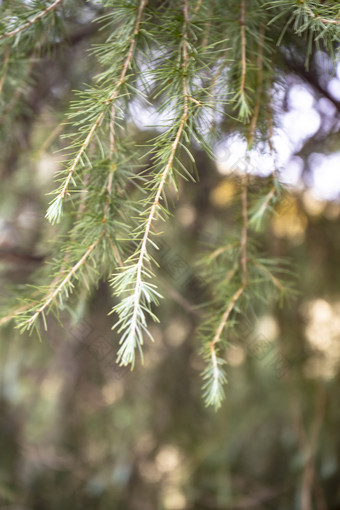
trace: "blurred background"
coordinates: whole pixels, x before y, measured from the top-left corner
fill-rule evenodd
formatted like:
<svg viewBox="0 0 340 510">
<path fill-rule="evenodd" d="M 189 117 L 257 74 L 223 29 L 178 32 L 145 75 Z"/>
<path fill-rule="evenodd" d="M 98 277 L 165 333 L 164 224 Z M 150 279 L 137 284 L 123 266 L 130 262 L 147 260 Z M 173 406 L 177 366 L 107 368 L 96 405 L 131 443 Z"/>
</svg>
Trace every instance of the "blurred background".
<svg viewBox="0 0 340 510">
<path fill-rule="evenodd" d="M 112 306 L 109 287 L 103 283 L 92 297 L 80 296 L 75 309 L 65 310 L 64 327 L 51 317 L 41 341 L 35 336 L 22 335 L 9 323 L 0 328 L 0 510 L 114 509 L 135 510 L 194 510 L 264 509 L 340 510 L 340 290 L 340 145 L 339 130 L 340 92 L 339 72 L 326 72 L 331 66 L 327 55 L 316 51 L 308 73 L 299 61 L 277 56 L 280 71 L 273 89 L 276 109 L 275 143 L 280 180 L 288 185 L 286 198 L 267 221 L 264 231 L 254 235 L 266 254 L 291 260 L 298 292 L 293 302 L 280 308 L 277 303 L 260 311 L 257 322 L 244 315 L 227 350 L 228 382 L 224 404 L 217 413 L 203 406 L 200 374 L 203 368 L 196 331 L 207 292 L 204 278 L 194 264 L 201 246 L 233 229 L 238 189 L 238 171 L 242 165 L 245 147 L 234 126 L 225 124 L 214 162 L 197 149 L 196 155 L 199 184 L 185 183 L 159 247 L 160 287 L 164 297 L 159 309 L 160 325 L 152 326 L 155 343 L 146 347 L 143 367 L 139 362 L 134 371 L 115 366 L 117 335 L 110 330 L 114 319 L 106 316 Z M 56 233 L 44 218 L 54 177 L 60 167 L 64 113 L 75 90 L 90 80 L 96 65 L 85 52 L 97 38 L 97 26 L 90 21 L 96 16 L 96 4 L 88 3 L 79 17 L 70 11 L 68 22 L 69 34 L 67 45 L 40 56 L 27 72 L 30 80 L 16 94 L 10 109 L 2 101 L 0 181 L 0 282 L 3 301 L 7 300 L 17 286 L 32 281 L 32 276 L 50 254 L 48 242 Z M 267 154 L 258 152 L 252 156 L 252 188 L 266 185 L 273 168 Z M 138 143 L 153 137 L 149 112 L 131 109 L 131 127 Z"/>
</svg>

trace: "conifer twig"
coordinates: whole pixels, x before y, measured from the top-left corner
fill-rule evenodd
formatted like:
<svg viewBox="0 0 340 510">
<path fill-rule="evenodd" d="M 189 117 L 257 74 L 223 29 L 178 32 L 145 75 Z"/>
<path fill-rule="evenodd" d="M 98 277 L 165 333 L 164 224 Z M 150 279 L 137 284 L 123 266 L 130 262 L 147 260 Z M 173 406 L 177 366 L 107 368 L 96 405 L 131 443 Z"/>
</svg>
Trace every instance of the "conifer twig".
<svg viewBox="0 0 340 510">
<path fill-rule="evenodd" d="M 209 344 L 212 367 L 212 371 L 213 385 L 216 389 L 215 397 L 211 401 L 217 408 L 220 404 L 220 398 L 217 392 L 221 380 L 223 381 L 219 367 L 219 361 L 217 357 L 216 346 L 220 341 L 223 332 L 225 328 L 231 313 L 234 309 L 236 304 L 243 294 L 248 284 L 247 273 L 247 251 L 248 229 L 249 218 L 248 217 L 248 179 L 247 168 L 245 168 L 242 180 L 242 192 L 241 196 L 242 206 L 242 224 L 240 265 L 241 269 L 241 284 L 232 296 L 225 310 L 219 323 L 212 341 Z M 242 60 L 241 91 L 241 95 L 244 94 L 244 88 L 246 73 L 246 60 L 245 19 L 245 0 L 241 1 L 241 20 Z M 255 118 L 250 124 L 250 131 L 248 137 L 248 151 L 253 139 L 258 118 L 259 108 L 254 113 Z M 259 67 L 260 75 L 259 80 L 262 79 L 262 63 Z M 233 273 L 229 272 L 232 278 Z"/>
<path fill-rule="evenodd" d="M 30 304 L 27 304 L 19 308 L 14 309 L 14 310 L 4 317 L 0 318 L 0 326 L 2 326 L 8 322 L 14 319 L 16 316 L 30 308 Z"/>
<path fill-rule="evenodd" d="M 34 314 L 33 316 L 28 319 L 25 323 L 29 328 L 41 313 L 50 305 L 70 281 L 75 274 L 78 270 L 85 262 L 104 236 L 104 230 L 98 237 L 88 248 L 84 254 L 80 259 L 71 269 L 66 276 L 54 291 L 48 296 L 44 302 Z"/>
<path fill-rule="evenodd" d="M 246 0 L 241 0 L 240 5 L 240 16 L 239 20 L 240 32 L 240 48 L 241 52 L 240 59 L 240 75 L 238 89 L 234 97 L 236 101 L 235 108 L 238 108 L 239 112 L 239 119 L 248 122 L 251 113 L 247 95 L 246 91 L 247 83 L 246 85 L 247 75 L 247 49 L 246 26 Z"/>
<path fill-rule="evenodd" d="M 25 93 L 25 89 L 22 85 L 16 88 L 16 89 L 11 99 L 3 110 L 0 119 L 0 124 L 2 124 L 7 116 L 14 108 L 20 97 Z M 38 52 L 38 48 L 35 48 L 33 52 L 32 57 L 29 62 L 25 70 L 23 79 L 24 83 L 29 76 L 34 66 L 36 57 Z M 46 37 L 46 34 L 44 34 L 41 39 L 41 41 L 44 41 Z"/>
<path fill-rule="evenodd" d="M 176 136 L 171 148 L 170 156 L 161 176 L 161 178 L 151 209 L 146 222 L 146 226 L 141 245 L 140 254 L 137 262 L 136 281 L 134 295 L 133 311 L 130 328 L 131 334 L 134 337 L 137 327 L 137 318 L 142 282 L 142 273 L 147 253 L 147 247 L 150 235 L 150 231 L 155 217 L 167 179 L 169 173 L 172 167 L 176 153 L 180 143 L 181 138 L 187 122 L 189 113 L 189 98 L 186 74 L 189 58 L 187 44 L 187 24 L 189 20 L 188 7 L 188 1 L 184 0 L 183 7 L 185 26 L 183 36 L 182 52 L 183 54 L 183 80 L 182 80 L 184 100 L 184 110 Z"/>
<path fill-rule="evenodd" d="M 242 188 L 242 216 L 243 224 L 242 228 L 241 247 L 241 257 L 242 279 L 242 285 L 243 291 L 247 285 L 247 247 L 248 225 L 248 193 L 247 189 L 248 181 L 247 169 L 245 169 L 243 177 Z"/>
<path fill-rule="evenodd" d="M 230 315 L 239 299 L 242 295 L 247 285 L 247 239 L 248 221 L 247 198 L 247 175 L 245 170 L 242 187 L 242 212 L 243 222 L 241 242 L 241 261 L 240 259 L 242 274 L 242 284 L 233 295 L 229 302 L 216 331 L 213 339 L 209 344 L 214 372 L 215 379 L 218 379 L 218 369 L 216 349 L 216 345 L 220 340 L 223 331 L 226 325 Z"/>
<path fill-rule="evenodd" d="M 325 24 L 327 24 L 340 25 L 340 19 L 330 19 L 322 17 L 314 13 L 310 7 L 304 3 L 303 5 L 305 10 L 306 10 L 311 17 Z"/>
<path fill-rule="evenodd" d="M 256 103 L 254 109 L 254 113 L 250 125 L 250 131 L 248 140 L 248 144 L 251 149 L 253 144 L 255 131 L 257 124 L 261 106 L 262 102 L 263 84 L 263 54 L 264 50 L 265 28 L 266 28 L 264 23 L 262 23 L 260 29 L 260 35 L 258 47 L 257 67 L 258 71 L 257 82 L 257 98 Z"/>
<path fill-rule="evenodd" d="M 0 35 L 0 40 L 3 39 L 15 36 L 16 35 L 20 32 L 31 26 L 35 23 L 40 20 L 48 13 L 52 11 L 58 7 L 58 5 L 64 0 L 55 0 L 52 4 L 42 11 L 34 18 L 30 20 L 29 20 L 24 24 L 13 30 L 4 34 Z"/>
<path fill-rule="evenodd" d="M 263 271 L 270 279 L 273 283 L 275 287 L 276 287 L 282 292 L 284 291 L 284 287 L 278 278 L 262 264 L 255 260 L 252 260 L 253 264 Z"/>
<path fill-rule="evenodd" d="M 220 340 L 223 331 L 226 325 L 230 315 L 234 308 L 237 302 L 240 298 L 244 290 L 243 286 L 239 287 L 230 300 L 226 309 L 219 324 L 214 337 L 212 341 L 210 342 L 209 347 L 211 354 L 214 370 L 214 375 L 216 379 L 218 375 L 217 356 L 215 346 Z"/>
<path fill-rule="evenodd" d="M 245 22 L 245 0 L 241 0 L 241 15 L 240 19 L 241 35 L 241 74 L 240 93 L 240 97 L 244 97 L 247 65 L 246 60 L 246 45 Z"/>
<path fill-rule="evenodd" d="M 120 77 L 107 101 L 108 104 L 111 104 L 111 113 L 119 93 L 120 87 L 124 84 L 127 72 L 134 54 L 134 51 L 136 42 L 136 38 L 138 34 L 142 20 L 143 11 L 147 4 L 147 0 L 141 0 L 138 10 L 137 18 L 131 41 L 129 47 L 126 58 L 124 62 Z M 64 184 L 59 194 L 60 198 L 64 198 L 71 180 L 74 172 L 81 158 L 88 146 L 93 136 L 100 124 L 106 112 L 105 108 L 97 117 L 90 129 L 85 139 L 73 161 Z"/>
</svg>

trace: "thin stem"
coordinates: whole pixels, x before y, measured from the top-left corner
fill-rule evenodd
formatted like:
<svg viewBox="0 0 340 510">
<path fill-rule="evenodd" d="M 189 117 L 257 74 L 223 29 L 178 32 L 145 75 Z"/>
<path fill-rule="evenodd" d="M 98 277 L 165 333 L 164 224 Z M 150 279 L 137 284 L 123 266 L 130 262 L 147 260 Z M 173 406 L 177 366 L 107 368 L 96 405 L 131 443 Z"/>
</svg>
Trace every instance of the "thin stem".
<svg viewBox="0 0 340 510">
<path fill-rule="evenodd" d="M 241 296 L 244 290 L 242 286 L 238 288 L 238 289 L 234 294 L 229 302 L 229 303 L 224 313 L 217 329 L 214 337 L 209 346 L 211 350 L 212 351 L 213 351 L 215 346 L 219 341 L 222 333 L 230 315 L 230 314 L 234 308 L 234 307 L 238 300 Z"/>
<path fill-rule="evenodd" d="M 266 27 L 264 23 L 262 23 L 260 29 L 260 35 L 258 47 L 257 67 L 258 69 L 257 92 L 257 98 L 255 106 L 253 115 L 250 126 L 250 131 L 248 139 L 248 145 L 250 149 L 253 144 L 255 132 L 262 102 L 263 84 L 263 55 L 264 47 L 265 29 Z"/>
<path fill-rule="evenodd" d="M 116 109 L 114 104 L 111 109 L 110 120 L 110 127 L 109 125 L 110 133 L 110 149 L 109 154 L 110 160 L 112 157 L 114 152 L 115 142 L 115 127 Z"/>
<path fill-rule="evenodd" d="M 229 318 L 229 317 L 237 302 L 240 298 L 244 290 L 242 285 L 234 294 L 231 299 L 224 313 L 217 329 L 214 337 L 212 341 L 210 342 L 209 347 L 212 361 L 214 377 L 215 381 L 218 381 L 218 367 L 216 349 L 216 345 L 220 340 L 223 331 Z"/>
<path fill-rule="evenodd" d="M 115 256 L 120 267 L 123 268 L 124 266 L 124 265 L 118 250 L 113 241 L 112 237 L 108 234 L 106 235 L 108 236 L 112 249 L 112 250 Z"/>
<path fill-rule="evenodd" d="M 43 153 L 47 151 L 52 144 L 62 131 L 64 127 L 64 121 L 61 121 L 52 131 L 35 154 L 36 159 L 39 159 Z"/>
<path fill-rule="evenodd" d="M 277 178 L 278 172 L 276 162 L 276 150 L 274 146 L 273 140 L 274 132 L 273 113 L 270 102 L 270 97 L 268 97 L 267 102 L 267 115 L 268 137 L 268 143 L 270 151 L 271 154 L 273 159 L 274 165 L 273 175 L 274 185 Z M 267 90 L 271 87 L 271 83 L 270 82 L 267 86 Z"/>
<path fill-rule="evenodd" d="M 247 247 L 248 225 L 248 192 L 247 188 L 248 180 L 247 169 L 245 169 L 242 182 L 242 216 L 243 222 L 241 242 L 241 257 L 242 279 L 242 285 L 243 289 L 247 286 Z"/>
<path fill-rule="evenodd" d="M 35 23 L 40 20 L 48 13 L 54 10 L 62 1 L 63 0 L 55 0 L 51 5 L 44 10 L 39 13 L 36 17 L 28 21 L 27 22 L 16 29 L 10 32 L 4 34 L 0 36 L 0 39 L 4 39 L 10 37 L 12 37 L 22 31 L 31 26 Z"/>
<path fill-rule="evenodd" d="M 6 316 L 1 318 L 0 321 L 0 326 L 4 325 L 5 324 L 15 318 L 16 316 L 30 308 L 31 304 L 27 304 L 23 306 L 14 310 Z"/>
<path fill-rule="evenodd" d="M 133 57 L 136 42 L 136 38 L 138 34 L 142 20 L 142 15 L 148 0 L 142 0 L 139 5 L 137 18 L 128 52 L 122 70 L 120 77 L 112 93 L 106 102 L 111 104 L 111 114 L 114 107 L 113 103 L 117 99 L 121 86 L 124 84 L 127 72 Z M 103 110 L 97 117 L 77 154 L 69 171 L 63 187 L 60 193 L 60 197 L 64 198 L 73 174 L 81 158 L 88 146 L 93 136 L 100 124 L 107 110 Z M 111 116 L 111 125 L 112 123 L 112 114 Z"/>
<path fill-rule="evenodd" d="M 265 199 L 265 200 L 259 210 L 258 213 L 260 217 L 263 215 L 271 201 L 275 196 L 276 192 L 275 184 L 273 184 L 266 196 Z"/>
<path fill-rule="evenodd" d="M 240 93 L 240 97 L 244 97 L 246 74 L 247 67 L 246 58 L 246 45 L 245 22 L 245 17 L 246 13 L 245 6 L 245 0 L 241 0 L 241 15 L 240 19 L 241 33 L 241 74 Z"/>
<path fill-rule="evenodd" d="M 211 253 L 208 258 L 210 262 L 214 259 L 218 257 L 220 255 L 231 249 L 235 246 L 233 243 L 230 243 L 230 244 L 218 248 Z"/>
<path fill-rule="evenodd" d="M 168 293 L 171 298 L 180 305 L 180 307 L 188 313 L 194 316 L 198 317 L 202 317 L 202 312 L 198 309 L 196 308 L 194 304 L 193 304 L 185 298 L 174 288 L 164 279 L 161 278 L 161 284 L 163 287 L 166 293 Z"/>
<path fill-rule="evenodd" d="M 304 4 L 304 8 L 308 13 L 312 17 L 316 20 L 317 20 L 323 23 L 328 24 L 340 25 L 340 19 L 334 19 L 336 20 L 321 17 L 315 14 L 314 13 L 308 6 Z M 339 17 L 339 14 L 338 15 Z"/>
<path fill-rule="evenodd" d="M 58 286 L 51 294 L 46 300 L 43 305 L 39 308 L 31 318 L 26 321 L 26 325 L 30 326 L 37 318 L 55 299 L 70 281 L 75 274 L 78 270 L 85 262 L 104 236 L 104 230 L 97 239 L 97 240 L 90 245 L 84 254 L 81 258 L 71 269 L 66 276 Z"/>
<path fill-rule="evenodd" d="M 5 121 L 6 115 L 8 115 L 13 109 L 20 98 L 25 92 L 25 87 L 23 86 L 21 87 L 16 88 L 15 92 L 13 96 L 4 109 L 0 118 L 0 124 L 1 124 Z M 34 66 L 36 54 L 36 50 L 32 56 L 32 58 L 28 64 L 23 78 L 23 83 L 27 79 L 31 72 Z"/>
<path fill-rule="evenodd" d="M 248 181 L 247 174 L 247 169 L 245 169 L 244 175 L 242 181 L 242 218 L 243 222 L 241 240 L 241 257 L 240 261 L 242 276 L 242 281 L 241 285 L 233 295 L 224 313 L 213 338 L 209 345 L 211 356 L 213 369 L 214 379 L 217 384 L 218 381 L 219 374 L 216 349 L 216 344 L 220 341 L 222 333 L 226 325 L 230 315 L 234 308 L 237 302 L 241 297 L 247 286 L 247 249 L 248 227 L 248 210 L 247 185 Z M 232 278 L 233 273 L 229 272 L 227 278 Z"/>
<path fill-rule="evenodd" d="M 268 275 L 268 276 L 272 281 L 274 285 L 275 286 L 282 292 L 284 291 L 284 287 L 281 283 L 267 268 L 257 261 L 256 260 L 252 260 L 252 263 L 260 269 L 266 274 Z"/>
<path fill-rule="evenodd" d="M 0 95 L 2 92 L 2 90 L 5 82 L 8 66 L 10 54 L 10 49 L 9 45 L 7 45 L 4 52 L 4 57 L 5 55 L 3 66 L 2 75 L 0 81 Z"/>
<path fill-rule="evenodd" d="M 189 111 L 189 98 L 186 74 L 189 59 L 187 45 L 187 25 L 189 20 L 188 11 L 188 1 L 184 0 L 183 4 L 184 20 L 183 42 L 182 46 L 183 64 L 182 68 L 183 74 L 183 81 L 182 81 L 184 100 L 184 112 L 174 141 L 171 148 L 170 156 L 162 174 L 161 178 L 146 224 L 146 226 L 141 245 L 140 253 L 137 264 L 136 282 L 134 294 L 135 295 L 131 323 L 131 331 L 135 334 L 137 323 L 137 319 L 142 282 L 142 274 L 146 256 L 147 256 L 147 248 L 150 232 L 161 197 L 169 173 L 172 167 L 175 156 L 177 150 L 186 124 L 188 119 Z"/>
<path fill-rule="evenodd" d="M 270 153 L 273 159 L 273 166 L 272 179 L 273 183 L 268 193 L 264 203 L 260 210 L 260 216 L 264 212 L 267 207 L 276 194 L 277 178 L 278 172 L 276 162 L 276 153 L 273 141 L 274 130 L 273 125 L 273 115 L 270 104 L 269 99 L 267 102 L 267 115 L 268 137 L 268 142 Z"/>
</svg>

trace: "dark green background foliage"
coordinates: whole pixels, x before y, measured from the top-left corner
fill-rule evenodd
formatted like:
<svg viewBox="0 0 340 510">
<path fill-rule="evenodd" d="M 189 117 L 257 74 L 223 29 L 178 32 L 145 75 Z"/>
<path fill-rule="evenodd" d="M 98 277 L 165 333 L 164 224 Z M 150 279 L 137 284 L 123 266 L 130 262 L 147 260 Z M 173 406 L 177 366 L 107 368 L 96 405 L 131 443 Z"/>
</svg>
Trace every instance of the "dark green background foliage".
<svg viewBox="0 0 340 510">
<path fill-rule="evenodd" d="M 4 1 L 0 1 L 0 281 L 1 285 L 0 346 L 0 508 L 29 510 L 80 509 L 154 510 L 215 509 L 336 510 L 340 508 L 339 389 L 340 341 L 339 202 L 315 198 L 315 158 L 335 155 L 339 149 L 339 97 L 333 89 L 339 59 L 340 13 L 338 1 L 289 0 L 105 1 Z M 277 135 L 283 136 L 284 117 L 293 111 L 296 91 L 307 94 L 321 123 L 313 133 L 290 141 L 291 160 L 300 163 L 301 176 L 298 188 L 284 186 L 287 171 L 276 151 Z M 237 156 L 225 149 L 232 140 L 242 140 L 245 151 Z M 271 162 L 271 171 L 261 172 L 265 154 Z"/>
</svg>

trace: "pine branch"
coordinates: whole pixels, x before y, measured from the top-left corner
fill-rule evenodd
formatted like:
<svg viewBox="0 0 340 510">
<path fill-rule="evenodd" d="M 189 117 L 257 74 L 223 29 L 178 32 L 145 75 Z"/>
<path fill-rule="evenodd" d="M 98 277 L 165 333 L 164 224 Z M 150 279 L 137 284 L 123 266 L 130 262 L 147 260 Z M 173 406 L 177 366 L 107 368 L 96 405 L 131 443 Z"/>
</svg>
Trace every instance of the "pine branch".
<svg viewBox="0 0 340 510">
<path fill-rule="evenodd" d="M 15 318 L 21 330 L 30 330 L 50 312 L 58 314 L 75 287 L 87 286 L 89 293 L 100 280 L 110 279 L 116 301 L 112 311 L 118 315 L 115 327 L 120 335 L 117 363 L 134 366 L 138 350 L 143 360 L 142 346 L 146 335 L 150 336 L 148 320 L 158 321 L 153 310 L 161 297 L 154 282 L 157 264 L 152 249 L 157 250 L 157 222 L 167 220 L 170 214 L 168 186 L 172 184 L 178 193 L 180 178 L 194 180 L 191 169 L 195 162 L 191 147 L 198 143 L 207 154 L 213 153 L 207 142 L 216 134 L 229 135 L 230 127 L 247 141 L 246 166 L 250 163 L 253 149 L 262 141 L 273 155 L 273 118 L 266 119 L 274 83 L 277 60 L 270 60 L 272 33 L 268 25 L 268 7 L 286 19 L 292 37 L 310 31 L 313 36 L 335 43 L 337 23 L 330 22 L 333 10 L 322 6 L 314 16 L 315 2 L 304 3 L 286 0 L 283 8 L 277 0 L 229 2 L 227 8 L 223 2 L 195 0 L 191 5 L 189 1 L 150 3 L 145 0 L 109 0 L 102 3 L 105 13 L 95 21 L 103 24 L 98 43 L 91 52 L 100 68 L 92 86 L 78 93 L 78 98 L 72 102 L 64 137 L 71 140 L 65 149 L 68 159 L 46 216 L 52 223 L 60 221 L 65 203 L 64 219 L 51 251 L 58 254 L 52 261 L 52 269 L 41 268 L 34 291 L 22 296 L 23 306 L 0 319 L 0 326 Z M 242 318 L 248 303 L 268 299 L 262 285 L 278 296 L 287 291 L 273 261 L 261 258 L 249 228 L 261 225 L 266 212 L 280 196 L 276 168 L 271 183 L 266 179 L 258 201 L 246 170 L 237 183 L 240 196 L 235 217 L 235 232 L 228 231 L 228 238 L 206 257 L 207 277 L 204 291 L 212 314 L 203 325 L 203 355 L 207 364 L 202 376 L 206 405 L 220 406 L 227 381 L 223 350 L 232 330 L 237 330 L 236 318 Z M 22 72 L 22 58 L 28 61 L 28 73 L 41 45 L 41 19 L 61 5 L 62 0 L 57 0 L 39 13 L 35 2 L 21 14 L 5 17 L 6 32 L 0 39 L 10 38 L 1 44 L 3 67 L 0 82 L 4 112 L 17 103 L 7 99 L 7 89 L 14 90 L 14 100 L 18 100 L 29 77 Z M 132 139 L 135 135 L 133 109 L 150 107 L 160 116 L 151 141 L 146 129 L 140 138 L 147 141 L 144 146 Z M 188 313 L 196 313 L 195 307 L 172 289 L 171 294 Z M 58 126 L 44 144 L 45 149 L 59 131 Z M 13 52 L 11 42 L 23 46 L 27 40 L 27 47 Z M 47 16 L 42 24 L 45 31 L 47 23 Z M 53 20 L 57 26 L 59 14 Z"/>
<path fill-rule="evenodd" d="M 250 114 L 250 108 L 249 106 L 245 88 L 246 86 L 247 64 L 247 52 L 246 29 L 246 0 L 241 0 L 240 7 L 240 11 L 241 9 L 239 24 L 240 24 L 241 42 L 241 66 L 240 83 L 239 90 L 235 98 L 237 101 L 236 106 L 239 110 L 239 116 L 241 120 L 248 121 Z"/>
<path fill-rule="evenodd" d="M 243 222 L 241 242 L 241 256 L 240 263 L 242 275 L 242 281 L 241 285 L 232 296 L 225 310 L 219 323 L 212 341 L 209 344 L 209 348 L 211 360 L 211 367 L 205 372 L 203 372 L 203 378 L 207 381 L 203 387 L 206 405 L 211 405 L 218 409 L 224 396 L 223 389 L 223 385 L 226 381 L 226 377 L 222 376 L 223 370 L 217 354 L 216 348 L 221 339 L 221 336 L 226 326 L 231 314 L 244 292 L 247 286 L 247 244 L 248 218 L 247 195 L 247 174 L 245 173 L 243 177 L 242 188 L 242 212 Z M 210 373 L 210 383 L 208 375 Z"/>
<path fill-rule="evenodd" d="M 161 198 L 170 172 L 172 171 L 176 154 L 180 146 L 189 115 L 189 101 L 191 98 L 189 94 L 187 82 L 187 70 L 189 62 L 188 45 L 188 29 L 187 27 L 189 22 L 188 1 L 184 0 L 183 5 L 184 24 L 181 47 L 182 61 L 183 114 L 179 121 L 179 125 L 173 142 L 170 149 L 168 159 L 161 173 L 159 182 L 155 190 L 155 195 L 147 218 L 136 264 L 127 269 L 129 277 L 132 270 L 135 281 L 134 280 L 131 297 L 126 298 L 123 302 L 129 311 L 126 310 L 120 305 L 114 309 L 120 316 L 119 320 L 114 327 L 120 326 L 119 333 L 123 332 L 121 340 L 121 347 L 118 353 L 118 362 L 124 365 L 131 364 L 133 368 L 135 361 L 135 349 L 137 348 L 141 351 L 141 346 L 143 342 L 142 332 L 146 325 L 144 312 L 140 302 L 144 300 L 145 288 L 149 293 L 152 289 L 143 279 L 151 275 L 146 271 L 145 264 L 149 261 L 148 246 L 150 239 L 151 229 L 158 210 L 161 206 Z M 118 296 L 123 291 L 118 285 Z M 112 284 L 117 286 L 114 279 Z M 154 291 L 155 296 L 160 296 Z M 148 310 L 149 315 L 152 315 L 150 310 Z M 131 283 L 129 278 L 128 282 Z"/>
<path fill-rule="evenodd" d="M 88 248 L 84 254 L 79 260 L 71 269 L 66 276 L 62 281 L 50 295 L 45 298 L 43 303 L 34 314 L 34 315 L 24 322 L 24 329 L 30 329 L 37 319 L 44 311 L 50 307 L 50 306 L 58 296 L 66 287 L 71 281 L 74 276 L 77 272 L 85 263 L 93 251 L 98 245 L 102 239 L 104 235 L 104 230 L 100 235 Z"/>
<path fill-rule="evenodd" d="M 80 162 L 93 137 L 104 117 L 108 108 L 104 108 L 96 118 L 88 132 L 86 137 L 75 157 L 70 167 L 66 178 L 57 197 L 52 203 L 47 211 L 46 216 L 52 223 L 59 221 L 62 213 L 62 202 L 68 190 L 70 182 L 76 169 Z M 111 107 L 111 113 L 115 111 L 115 101 L 118 99 L 120 90 L 125 82 L 126 76 L 133 57 L 136 43 L 136 39 L 138 35 L 142 21 L 143 12 L 147 4 L 147 0 L 141 0 L 138 8 L 136 21 L 127 54 L 125 58 L 120 76 L 113 90 L 106 101 L 106 104 Z M 111 114 L 111 125 L 114 121 L 114 118 Z"/>
<path fill-rule="evenodd" d="M 8 314 L 0 319 L 0 326 L 2 326 L 11 321 L 21 314 L 22 313 L 29 309 L 31 305 L 30 304 L 26 304 L 26 305 L 20 307 L 13 310 Z"/>
<path fill-rule="evenodd" d="M 257 90 L 257 99 L 255 104 L 254 111 L 251 121 L 250 126 L 250 132 L 248 138 L 248 145 L 251 150 L 253 145 L 255 132 L 258 121 L 260 111 L 262 102 L 263 87 L 264 79 L 264 47 L 265 33 L 266 27 L 264 23 L 261 23 L 260 30 L 258 47 L 257 64 L 258 71 Z"/>
<path fill-rule="evenodd" d="M 240 95 L 243 100 L 245 94 L 245 86 L 247 66 L 246 59 L 246 45 L 245 22 L 245 0 L 241 0 L 241 15 L 240 19 L 241 41 L 241 72 Z"/>
</svg>

